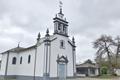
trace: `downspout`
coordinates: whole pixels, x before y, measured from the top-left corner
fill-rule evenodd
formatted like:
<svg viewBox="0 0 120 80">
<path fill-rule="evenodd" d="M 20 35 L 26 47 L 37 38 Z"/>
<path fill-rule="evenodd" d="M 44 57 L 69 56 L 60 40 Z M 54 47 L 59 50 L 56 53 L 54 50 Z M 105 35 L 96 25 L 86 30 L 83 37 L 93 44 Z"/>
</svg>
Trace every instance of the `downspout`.
<svg viewBox="0 0 120 80">
<path fill-rule="evenodd" d="M 8 67 L 9 55 L 9 50 L 7 53 L 7 59 L 5 72 L 5 77 L 4 75 L 5 80 L 7 80 L 7 77 Z"/>
<path fill-rule="evenodd" d="M 37 54 L 37 46 L 35 46 L 35 55 L 34 66 L 34 75 L 33 80 L 35 80 L 35 77 L 36 73 L 35 75 L 36 70 L 36 66 Z"/>
</svg>

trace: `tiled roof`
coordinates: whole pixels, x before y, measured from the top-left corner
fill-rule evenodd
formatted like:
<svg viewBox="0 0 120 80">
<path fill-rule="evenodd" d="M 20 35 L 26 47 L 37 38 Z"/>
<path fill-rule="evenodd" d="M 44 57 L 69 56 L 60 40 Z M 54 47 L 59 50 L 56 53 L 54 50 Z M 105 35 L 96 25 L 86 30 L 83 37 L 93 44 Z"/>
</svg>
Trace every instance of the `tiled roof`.
<svg viewBox="0 0 120 80">
<path fill-rule="evenodd" d="M 82 67 L 90 67 L 95 68 L 99 68 L 97 64 L 94 63 L 90 60 L 89 60 L 85 61 L 85 62 L 81 64 L 77 64 L 76 66 L 77 68 Z"/>
</svg>

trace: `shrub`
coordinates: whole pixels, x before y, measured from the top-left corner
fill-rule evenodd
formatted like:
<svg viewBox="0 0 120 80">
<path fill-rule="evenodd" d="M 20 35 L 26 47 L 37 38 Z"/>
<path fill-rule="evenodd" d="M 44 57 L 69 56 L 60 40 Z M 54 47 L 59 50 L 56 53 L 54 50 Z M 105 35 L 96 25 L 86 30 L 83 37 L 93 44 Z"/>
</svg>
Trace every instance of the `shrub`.
<svg viewBox="0 0 120 80">
<path fill-rule="evenodd" d="M 107 67 L 102 67 L 101 70 L 101 74 L 107 74 L 107 70 L 108 71 Z"/>
</svg>

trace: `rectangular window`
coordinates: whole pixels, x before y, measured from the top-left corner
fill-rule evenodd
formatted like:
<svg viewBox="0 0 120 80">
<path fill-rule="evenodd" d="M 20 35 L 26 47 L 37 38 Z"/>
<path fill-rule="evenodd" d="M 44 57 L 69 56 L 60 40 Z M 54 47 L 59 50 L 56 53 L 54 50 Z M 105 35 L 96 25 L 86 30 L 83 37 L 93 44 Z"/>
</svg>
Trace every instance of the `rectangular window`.
<svg viewBox="0 0 120 80">
<path fill-rule="evenodd" d="M 22 57 L 20 57 L 20 64 L 22 64 Z"/>
<path fill-rule="evenodd" d="M 31 55 L 29 55 L 28 58 L 28 65 L 30 63 L 31 59 Z"/>
<path fill-rule="evenodd" d="M 63 30 L 64 31 L 66 31 L 66 27 L 64 25 Z"/>
<path fill-rule="evenodd" d="M 60 42 L 60 48 L 65 49 L 65 42 L 66 41 L 62 40 Z"/>
<path fill-rule="evenodd" d="M 58 30 L 61 30 L 60 24 L 58 27 Z"/>
</svg>

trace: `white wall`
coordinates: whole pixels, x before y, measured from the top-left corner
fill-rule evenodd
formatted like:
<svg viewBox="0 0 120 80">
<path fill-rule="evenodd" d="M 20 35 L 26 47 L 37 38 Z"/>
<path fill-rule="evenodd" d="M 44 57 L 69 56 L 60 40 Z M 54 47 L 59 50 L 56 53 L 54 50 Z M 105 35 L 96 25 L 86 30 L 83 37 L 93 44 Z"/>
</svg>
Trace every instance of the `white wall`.
<svg viewBox="0 0 120 80">
<path fill-rule="evenodd" d="M 34 70 L 34 61 L 35 49 L 33 48 L 34 49 L 30 49 L 19 53 L 15 53 L 11 52 L 9 54 L 8 66 L 7 75 L 20 75 L 33 76 Z M 8 53 L 5 54 L 5 52 L 2 56 L 2 58 L 1 71 L 0 70 L 1 74 L 0 75 L 5 75 L 6 64 L 7 60 L 7 55 Z M 17 60 L 16 64 L 12 64 L 12 60 L 14 56 L 15 58 L 16 56 Z M 31 61 L 28 65 L 28 55 L 31 55 Z M 20 58 L 22 55 L 22 64 L 20 64 Z"/>
<path fill-rule="evenodd" d="M 67 68 L 67 76 L 73 76 L 73 55 L 72 46 L 67 42 L 69 41 L 68 37 L 66 37 L 59 35 L 55 34 L 57 35 L 52 36 L 53 39 L 57 37 L 57 39 L 51 42 L 51 51 L 50 66 L 50 77 L 57 77 L 58 72 L 56 71 L 58 71 L 57 68 L 57 62 L 56 62 L 58 54 L 61 55 L 67 56 L 69 63 L 68 61 Z M 33 49 L 30 49 L 23 51 L 19 53 L 14 53 L 10 52 L 9 58 L 8 69 L 8 75 L 18 75 L 33 76 L 34 74 L 34 69 L 35 53 L 35 48 L 31 48 Z M 39 45 L 37 48 L 37 53 L 36 57 L 37 55 L 36 66 L 36 71 L 35 75 L 38 76 L 42 77 L 43 75 L 43 70 L 44 66 L 43 68 L 44 60 L 44 45 L 43 40 L 41 44 L 41 41 Z M 3 54 L 2 57 L 2 71 L 1 71 L 4 76 L 5 73 L 5 69 L 7 57 L 7 54 Z M 60 40 L 64 40 L 65 42 L 65 49 L 61 49 L 60 46 Z M 15 57 L 17 58 L 17 64 L 15 65 L 12 64 L 12 58 Z M 31 55 L 31 60 L 30 64 L 28 64 L 28 55 Z M 22 55 L 22 64 L 20 64 L 20 58 Z"/>
<path fill-rule="evenodd" d="M 5 73 L 6 66 L 7 58 L 7 53 L 3 53 L 5 54 L 2 54 L 2 59 L 1 57 L 2 61 L 1 66 L 0 75 L 4 75 Z"/>
<path fill-rule="evenodd" d="M 51 57 L 50 70 L 50 76 L 52 77 L 56 77 L 58 73 L 57 72 L 57 62 L 56 62 L 58 54 L 60 55 L 64 55 L 67 56 L 69 63 L 68 61 L 67 68 L 67 76 L 73 76 L 73 62 L 72 51 L 72 47 L 68 42 L 69 39 L 66 37 L 60 35 L 56 35 L 54 36 L 58 38 L 57 39 L 51 43 Z M 65 49 L 61 49 L 60 46 L 60 40 L 64 40 L 65 42 Z"/>
<path fill-rule="evenodd" d="M 120 69 L 114 69 L 116 74 L 119 76 L 120 76 Z"/>
<path fill-rule="evenodd" d="M 35 48 L 34 48 L 32 49 L 31 49 L 24 51 L 20 53 L 18 53 L 18 57 L 17 60 L 18 58 L 17 63 L 17 75 L 24 75 L 29 76 L 33 76 L 34 72 L 34 67 L 35 53 Z M 31 55 L 31 59 L 29 64 L 28 62 L 28 56 Z M 22 64 L 20 64 L 20 58 L 22 55 Z"/>
<path fill-rule="evenodd" d="M 36 69 L 36 76 L 41 76 L 42 78 L 43 74 L 43 69 L 44 57 L 44 43 L 42 43 L 37 49 L 37 56 Z"/>
<path fill-rule="evenodd" d="M 17 71 L 16 72 L 17 64 L 16 65 L 12 64 L 12 58 L 15 57 L 17 58 L 18 56 L 16 53 L 10 52 L 9 53 L 8 66 L 7 75 L 16 75 Z M 17 62 L 18 62 L 18 61 L 17 60 Z"/>
<path fill-rule="evenodd" d="M 10 52 L 9 55 L 8 68 L 7 75 L 21 75 L 32 76 L 33 75 L 34 67 L 34 59 L 35 49 L 33 49 L 35 48 L 31 49 L 18 53 L 16 53 Z M 16 64 L 12 64 L 12 60 L 14 56 L 15 58 L 16 56 L 17 60 Z M 28 56 L 31 55 L 31 61 L 28 65 Z M 20 58 L 22 55 L 22 64 L 20 64 Z"/>
</svg>

